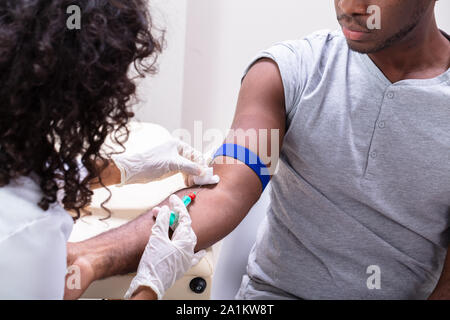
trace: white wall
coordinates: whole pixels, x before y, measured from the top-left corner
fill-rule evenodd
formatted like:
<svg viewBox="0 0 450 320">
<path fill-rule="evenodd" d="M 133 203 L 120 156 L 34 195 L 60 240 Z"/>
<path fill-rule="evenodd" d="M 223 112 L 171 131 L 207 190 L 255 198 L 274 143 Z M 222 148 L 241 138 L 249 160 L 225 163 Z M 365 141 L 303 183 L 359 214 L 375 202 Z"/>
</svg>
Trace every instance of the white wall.
<svg viewBox="0 0 450 320">
<path fill-rule="evenodd" d="M 167 46 L 160 58 L 160 71 L 158 75 L 141 82 L 138 92 L 143 101 L 137 108 L 138 119 L 161 124 L 171 131 L 181 127 L 191 129 L 194 120 L 203 120 L 205 128 L 212 127 L 224 130 L 228 128 L 232 120 L 242 73 L 250 59 L 260 50 L 268 47 L 275 42 L 302 37 L 315 30 L 338 27 L 335 17 L 333 0 L 310 1 L 288 0 L 149 0 L 155 22 L 167 30 L 166 42 Z M 450 0 L 439 0 L 437 4 L 436 14 L 439 26 L 450 34 Z"/>
<path fill-rule="evenodd" d="M 276 42 L 293 38 L 299 38 L 315 30 L 327 28 L 335 28 L 337 24 L 334 14 L 334 9 L 331 1 L 264 0 L 190 0 L 188 7 L 186 46 L 186 61 L 184 79 L 183 114 L 182 125 L 186 128 L 192 128 L 193 121 L 202 119 L 205 127 L 218 128 L 224 130 L 228 128 L 231 123 L 240 86 L 240 79 L 245 68 L 254 55 Z"/>
<path fill-rule="evenodd" d="M 181 113 L 183 93 L 185 54 L 186 16 L 187 0 L 149 0 L 152 17 L 155 24 L 162 29 L 166 30 L 165 41 L 166 45 L 162 55 L 158 58 L 159 68 L 159 72 L 156 76 L 150 77 L 140 81 L 138 88 L 138 98 L 143 101 L 135 108 L 137 120 L 160 124 L 171 131 L 181 127 Z"/>
<path fill-rule="evenodd" d="M 450 34 L 450 0 L 438 0 L 436 6 L 436 11 L 435 9 L 438 26 L 448 34 Z"/>
</svg>

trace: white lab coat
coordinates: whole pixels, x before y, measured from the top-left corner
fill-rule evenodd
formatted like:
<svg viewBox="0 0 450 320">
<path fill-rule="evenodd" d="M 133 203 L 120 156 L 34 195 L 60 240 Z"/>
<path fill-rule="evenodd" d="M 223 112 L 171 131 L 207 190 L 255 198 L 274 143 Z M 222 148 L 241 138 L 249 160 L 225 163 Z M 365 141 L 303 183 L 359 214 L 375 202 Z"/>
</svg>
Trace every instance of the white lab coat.
<svg viewBox="0 0 450 320">
<path fill-rule="evenodd" d="M 67 268 L 66 257 L 66 245 L 73 227 L 73 220 L 60 204 L 53 204 L 48 211 L 43 211 L 37 204 L 43 195 L 38 184 L 32 178 L 22 177 L 12 182 L 7 186 L 0 189 L 0 299 L 63 299 Z"/>
</svg>

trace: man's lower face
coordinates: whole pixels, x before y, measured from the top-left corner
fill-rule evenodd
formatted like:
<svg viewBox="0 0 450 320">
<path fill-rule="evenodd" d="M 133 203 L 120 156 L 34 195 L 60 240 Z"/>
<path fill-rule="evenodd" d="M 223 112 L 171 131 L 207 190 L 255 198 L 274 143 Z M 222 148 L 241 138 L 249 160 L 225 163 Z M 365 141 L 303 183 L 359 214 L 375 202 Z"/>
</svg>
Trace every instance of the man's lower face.
<svg viewBox="0 0 450 320">
<path fill-rule="evenodd" d="M 362 53 L 375 53 L 392 46 L 406 38 L 419 24 L 422 18 L 427 11 L 429 4 L 428 2 L 424 2 L 420 5 L 416 5 L 411 12 L 399 18 L 399 14 L 393 14 L 388 17 L 384 16 L 380 24 L 380 28 L 371 30 L 362 28 L 365 32 L 359 32 L 346 29 L 344 23 L 342 29 L 350 49 Z M 351 22 L 343 20 L 350 26 Z M 359 31 L 361 28 L 357 28 Z"/>
<path fill-rule="evenodd" d="M 368 33 L 364 33 L 363 35 L 350 33 L 343 28 L 344 35 L 346 36 L 347 42 L 351 50 L 357 51 L 357 52 L 369 54 L 370 53 L 375 53 L 392 46 L 400 42 L 404 39 L 414 30 L 417 25 L 416 20 L 413 24 L 407 25 L 402 28 L 398 29 L 398 31 L 389 33 L 387 30 L 374 30 Z"/>
<path fill-rule="evenodd" d="M 380 34 L 379 30 L 368 32 L 354 32 L 347 30 L 343 27 L 343 32 L 346 38 L 348 44 L 351 50 L 362 53 L 372 53 L 376 52 L 380 50 L 384 47 L 387 42 L 389 38 Z"/>
</svg>

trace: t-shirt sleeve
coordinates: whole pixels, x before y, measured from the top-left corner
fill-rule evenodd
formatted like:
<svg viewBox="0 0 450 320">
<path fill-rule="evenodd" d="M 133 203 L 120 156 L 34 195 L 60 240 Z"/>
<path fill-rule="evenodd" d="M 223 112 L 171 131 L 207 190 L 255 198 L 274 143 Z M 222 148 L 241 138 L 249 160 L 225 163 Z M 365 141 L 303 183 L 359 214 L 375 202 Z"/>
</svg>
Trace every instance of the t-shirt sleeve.
<svg viewBox="0 0 450 320">
<path fill-rule="evenodd" d="M 253 65 L 259 60 L 263 58 L 267 58 L 273 60 L 277 65 L 281 75 L 284 88 L 285 97 L 286 113 L 288 118 L 291 118 L 292 113 L 295 112 L 301 97 L 308 75 L 308 61 L 311 60 L 311 52 L 307 41 L 303 40 L 296 40 L 279 43 L 266 50 L 264 50 L 254 57 L 244 73 L 243 79 L 244 78 Z"/>
</svg>

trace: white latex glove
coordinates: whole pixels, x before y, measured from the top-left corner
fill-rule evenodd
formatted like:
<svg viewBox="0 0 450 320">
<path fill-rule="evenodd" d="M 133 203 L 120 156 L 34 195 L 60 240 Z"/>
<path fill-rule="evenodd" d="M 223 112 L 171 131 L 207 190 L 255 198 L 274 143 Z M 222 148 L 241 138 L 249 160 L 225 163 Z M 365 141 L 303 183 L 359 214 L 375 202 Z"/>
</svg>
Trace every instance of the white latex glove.
<svg viewBox="0 0 450 320">
<path fill-rule="evenodd" d="M 218 175 L 214 175 L 214 172 L 212 167 L 210 167 L 205 169 L 203 175 L 201 176 L 188 176 L 186 180 L 186 184 L 188 187 L 196 185 L 198 186 L 209 185 L 217 184 L 220 182 L 220 178 Z"/>
<path fill-rule="evenodd" d="M 202 154 L 187 144 L 177 139 L 172 139 L 156 147 L 150 148 L 139 153 L 131 154 L 126 153 L 112 156 L 112 159 L 121 173 L 121 186 L 128 184 L 142 184 L 166 178 L 181 172 L 187 177 L 192 176 L 203 176 L 207 167 L 206 162 Z"/>
<path fill-rule="evenodd" d="M 165 206 L 160 209 L 154 208 L 159 211 L 155 224 L 152 229 L 152 234 L 140 262 L 137 273 L 130 286 L 125 296 L 125 299 L 130 299 L 139 287 L 149 287 L 155 292 L 159 301 L 163 297 L 166 291 L 193 266 L 197 264 L 205 256 L 205 251 L 201 251 L 195 254 L 194 249 L 197 242 L 197 238 L 191 226 L 192 221 L 188 212 L 181 199 L 175 195 L 172 195 L 169 200 L 171 208 Z M 171 210 L 179 214 L 179 224 L 171 239 L 168 234 L 169 230 L 170 216 Z"/>
</svg>

